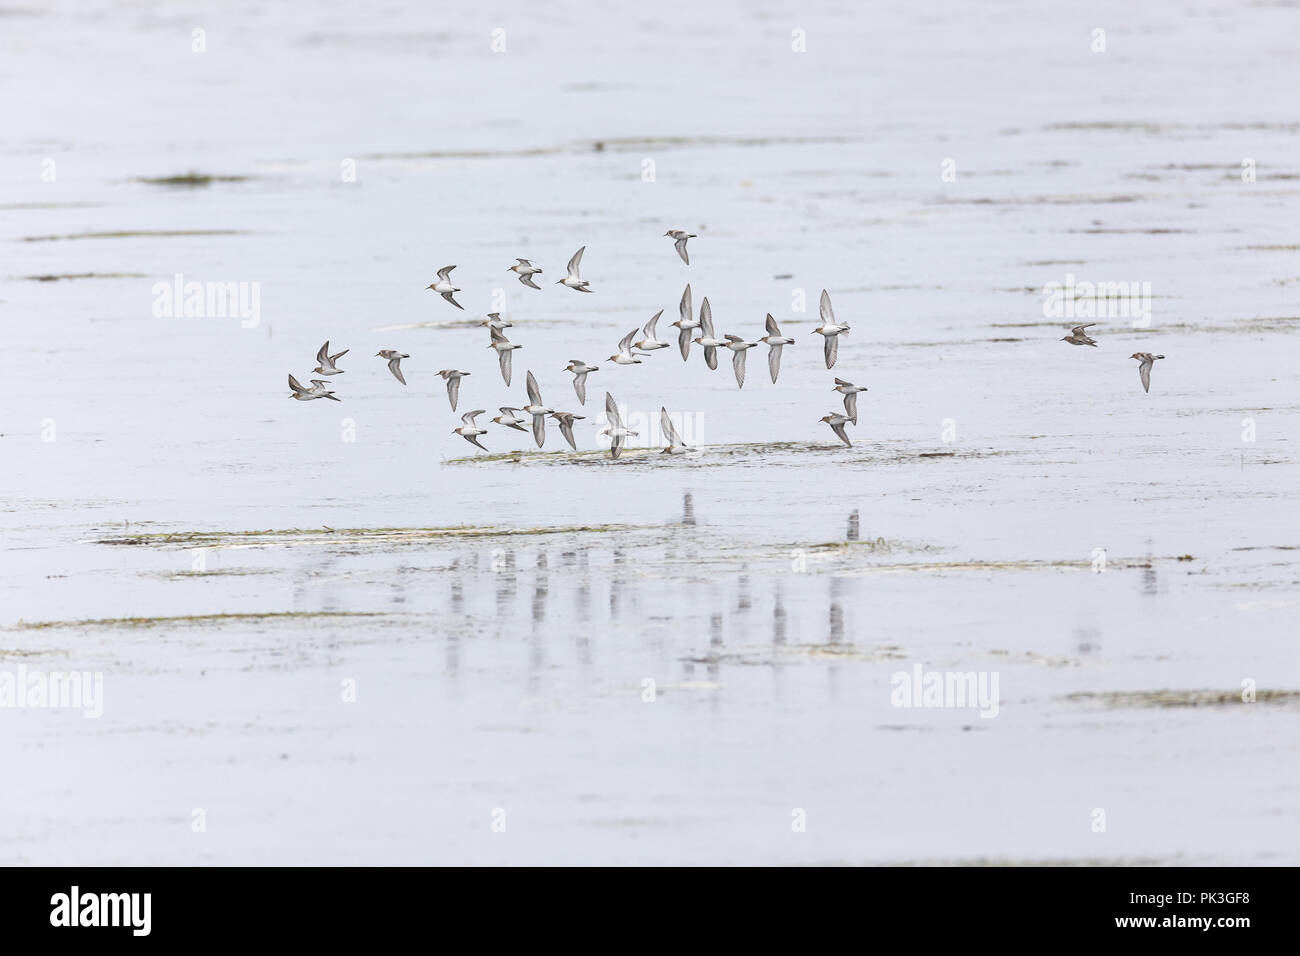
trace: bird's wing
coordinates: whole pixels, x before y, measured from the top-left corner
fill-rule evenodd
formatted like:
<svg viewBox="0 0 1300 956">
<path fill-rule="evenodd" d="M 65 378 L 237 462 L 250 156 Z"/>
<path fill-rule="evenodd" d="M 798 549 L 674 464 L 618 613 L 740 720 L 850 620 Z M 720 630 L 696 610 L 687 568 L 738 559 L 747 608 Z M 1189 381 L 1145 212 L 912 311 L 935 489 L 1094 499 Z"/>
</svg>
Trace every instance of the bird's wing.
<svg viewBox="0 0 1300 956">
<path fill-rule="evenodd" d="M 489 322 L 490 335 L 492 343 L 508 341 L 506 336 L 502 330 L 490 324 Z"/>
<path fill-rule="evenodd" d="M 290 388 L 294 391 L 300 393 L 307 393 L 309 390 L 305 388 L 298 382 L 294 376 L 290 373 L 288 376 L 288 383 Z"/>
<path fill-rule="evenodd" d="M 535 441 L 538 447 L 543 447 L 545 436 L 545 415 L 534 414 L 532 417 L 532 430 Z"/>
<path fill-rule="evenodd" d="M 448 380 L 448 392 L 451 406 L 454 412 L 457 404 L 461 378 L 455 377 Z"/>
<path fill-rule="evenodd" d="M 690 330 L 683 328 L 679 333 L 679 347 L 684 361 L 688 359 L 691 343 L 691 337 Z"/>
<path fill-rule="evenodd" d="M 611 446 L 611 453 L 613 458 L 618 459 L 622 451 L 624 440 L 624 436 L 618 435 L 614 437 Z"/>
<path fill-rule="evenodd" d="M 499 410 L 502 414 L 511 418 L 515 418 L 514 413 L 521 410 L 513 407 L 499 407 Z"/>
<path fill-rule="evenodd" d="M 585 250 L 585 246 L 577 251 L 569 261 L 566 268 L 570 276 L 575 278 L 579 278 L 579 270 L 582 257 Z"/>
<path fill-rule="evenodd" d="M 690 283 L 687 283 L 680 301 L 679 310 L 680 320 L 684 323 L 690 323 L 693 316 L 692 296 Z"/>
<path fill-rule="evenodd" d="M 1098 323 L 1090 323 L 1090 324 L 1073 327 L 1072 332 L 1074 334 L 1081 334 L 1088 328 L 1094 327 Z"/>
<path fill-rule="evenodd" d="M 616 428 L 624 428 L 622 419 L 616 403 L 611 394 L 607 392 L 605 408 L 608 421 Z"/>
<path fill-rule="evenodd" d="M 540 406 L 542 404 L 541 400 L 540 391 L 533 373 L 529 370 L 527 374 L 526 381 L 527 392 L 532 405 Z"/>
<path fill-rule="evenodd" d="M 628 352 L 633 339 L 639 330 L 634 329 L 623 337 L 619 343 L 618 348 L 620 352 Z"/>
<path fill-rule="evenodd" d="M 524 275 L 519 277 L 522 284 L 534 289 L 540 290 L 540 287 L 536 285 L 532 279 L 531 275 Z"/>
<path fill-rule="evenodd" d="M 504 381 L 507 386 L 511 385 L 512 371 L 512 350 L 499 351 L 499 362 Z"/>
<path fill-rule="evenodd" d="M 686 246 L 687 242 L 687 237 L 683 237 L 675 241 L 675 248 L 684 263 L 689 265 L 689 259 Z"/>
<path fill-rule="evenodd" d="M 780 337 L 780 331 L 777 322 L 770 313 L 766 315 L 765 327 L 768 334 L 775 337 Z"/>
<path fill-rule="evenodd" d="M 467 412 L 461 416 L 464 424 L 477 429 L 477 425 L 474 420 L 476 416 L 485 413 L 485 410 L 480 409 Z"/>
<path fill-rule="evenodd" d="M 403 385 L 407 385 L 400 367 L 400 357 L 395 357 L 390 359 L 388 364 L 391 372 Z"/>
<path fill-rule="evenodd" d="M 446 266 L 438 270 L 437 274 L 439 278 L 444 281 L 449 281 L 449 273 L 456 268 L 455 264 L 450 266 Z"/>
<path fill-rule="evenodd" d="M 586 380 L 587 372 L 575 374 L 574 383 L 575 392 L 581 404 L 585 405 L 586 395 Z"/>
<path fill-rule="evenodd" d="M 834 324 L 834 318 L 830 299 L 827 290 L 822 290 L 820 298 L 820 316 L 824 324 Z"/>
<path fill-rule="evenodd" d="M 1141 361 L 1139 369 L 1141 381 L 1145 391 L 1149 392 L 1150 377 L 1153 361 L 1149 359 Z"/>
<path fill-rule="evenodd" d="M 665 408 L 661 406 L 661 430 L 667 438 L 670 445 L 677 445 L 684 444 L 674 426 Z"/>
<path fill-rule="evenodd" d="M 856 426 L 857 422 L 857 393 L 855 392 L 844 395 L 844 405 L 847 417 L 851 419 Z"/>
<path fill-rule="evenodd" d="M 716 370 L 717 364 L 716 351 L 716 347 L 708 346 L 704 346 L 704 354 L 706 363 L 711 370 Z"/>
<path fill-rule="evenodd" d="M 463 310 L 463 307 L 454 298 L 452 292 L 444 292 L 446 293 L 441 293 L 442 297 L 451 304 L 459 309 Z"/>
<path fill-rule="evenodd" d="M 574 450 L 577 450 L 573 432 L 573 419 L 564 419 L 560 421 L 560 428 L 562 435 Z"/>
<path fill-rule="evenodd" d="M 733 356 L 733 367 L 736 379 L 739 387 L 743 388 L 743 384 L 745 375 L 745 361 L 747 350 L 735 350 Z"/>
<path fill-rule="evenodd" d="M 845 445 L 852 445 L 846 434 L 844 423 L 840 423 L 831 425 L 832 429 Z"/>
<path fill-rule="evenodd" d="M 706 296 L 703 300 L 700 313 L 700 319 L 701 327 L 704 333 L 705 338 L 715 338 L 710 304 Z"/>
<path fill-rule="evenodd" d="M 782 345 L 770 346 L 768 362 L 771 379 L 773 383 L 776 383 L 780 367 Z"/>
<path fill-rule="evenodd" d="M 523 258 L 517 258 L 517 263 L 523 265 L 531 267 L 532 263 L 528 260 Z"/>
<path fill-rule="evenodd" d="M 832 368 L 836 361 L 838 350 L 838 335 L 827 335 L 824 339 L 824 348 L 825 362 L 828 369 Z"/>
<path fill-rule="evenodd" d="M 835 376 L 834 381 L 836 385 L 847 386 L 853 387 L 852 386 L 853 383 L 841 379 Z"/>
<path fill-rule="evenodd" d="M 743 339 L 741 337 L 731 334 L 724 335 L 724 339 L 730 342 L 743 342 Z"/>
<path fill-rule="evenodd" d="M 659 310 L 645 326 L 642 332 L 650 339 L 655 339 L 655 328 L 663 310 Z"/>
<path fill-rule="evenodd" d="M 328 367 L 329 357 L 328 353 L 329 345 L 328 339 L 318 352 L 316 357 L 318 364 Z"/>
<path fill-rule="evenodd" d="M 329 361 L 332 365 L 340 358 L 348 353 L 351 349 L 346 349 L 329 357 Z"/>
</svg>

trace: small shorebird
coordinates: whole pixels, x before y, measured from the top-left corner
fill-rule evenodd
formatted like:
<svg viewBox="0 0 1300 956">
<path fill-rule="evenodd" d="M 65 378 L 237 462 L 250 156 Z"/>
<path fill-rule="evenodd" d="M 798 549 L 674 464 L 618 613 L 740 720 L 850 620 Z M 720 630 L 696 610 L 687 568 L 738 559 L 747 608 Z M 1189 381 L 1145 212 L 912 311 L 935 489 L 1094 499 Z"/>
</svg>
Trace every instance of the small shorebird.
<svg viewBox="0 0 1300 956">
<path fill-rule="evenodd" d="M 329 341 L 327 340 L 318 352 L 317 357 L 318 366 L 313 371 L 319 374 L 327 376 L 342 374 L 345 370 L 338 369 L 335 364 L 336 361 L 351 350 L 344 350 L 331 356 L 329 352 Z"/>
<path fill-rule="evenodd" d="M 638 358 L 631 352 L 632 344 L 632 340 L 637 333 L 638 329 L 634 329 L 620 340 L 617 353 L 609 357 L 609 360 L 621 365 L 641 364 L 642 360 Z"/>
<path fill-rule="evenodd" d="M 400 367 L 401 360 L 410 356 L 397 350 L 389 349 L 385 349 L 376 353 L 376 357 L 381 357 L 387 360 L 390 371 L 403 385 L 407 385 Z"/>
<path fill-rule="evenodd" d="M 493 422 L 509 428 L 526 432 L 528 429 L 524 427 L 525 419 L 517 417 L 514 413 L 521 410 L 513 407 L 500 407 L 501 415 L 497 416 L 492 419 Z"/>
<path fill-rule="evenodd" d="M 644 352 L 648 352 L 669 347 L 669 343 L 658 340 L 655 335 L 655 328 L 663 310 L 659 310 L 643 328 L 642 333 L 645 337 L 632 345 Z"/>
<path fill-rule="evenodd" d="M 1145 392 L 1149 392 L 1150 376 L 1153 364 L 1155 360 L 1165 359 L 1164 355 L 1145 352 L 1138 352 L 1131 355 L 1130 358 L 1139 360 L 1139 371 L 1142 384 Z"/>
<path fill-rule="evenodd" d="M 672 455 L 684 454 L 694 449 L 684 443 L 674 426 L 665 408 L 661 406 L 661 431 L 668 443 L 661 453 Z"/>
<path fill-rule="evenodd" d="M 485 429 L 479 429 L 473 419 L 480 414 L 485 414 L 485 410 L 475 410 L 466 413 L 462 416 L 463 426 L 451 430 L 455 433 L 460 435 L 471 443 L 484 450 L 489 450 L 478 441 L 478 436 L 485 435 L 489 432 Z"/>
<path fill-rule="evenodd" d="M 857 393 L 867 391 L 867 387 L 859 387 L 847 381 L 836 377 L 833 390 L 842 393 L 846 415 L 853 424 L 858 424 L 857 407 Z"/>
<path fill-rule="evenodd" d="M 521 283 L 531 288 L 539 290 L 541 288 L 535 284 L 531 277 L 540 274 L 544 271 L 534 266 L 529 260 L 522 258 L 517 258 L 517 264 L 512 266 L 507 270 L 516 273 Z"/>
<path fill-rule="evenodd" d="M 780 366 L 782 346 L 796 344 L 794 339 L 782 336 L 777 323 L 770 313 L 766 315 L 766 335 L 758 339 L 758 342 L 769 345 L 768 365 L 772 382 L 776 384 Z"/>
<path fill-rule="evenodd" d="M 455 411 L 457 405 L 460 386 L 460 379 L 472 373 L 459 371 L 454 369 L 444 369 L 436 373 L 443 378 L 446 382 L 451 409 Z"/>
<path fill-rule="evenodd" d="M 291 390 L 289 397 L 301 401 L 305 401 L 326 398 L 337 401 L 342 401 L 336 398 L 334 392 L 327 390 L 327 383 L 319 379 L 311 379 L 312 389 L 304 388 L 290 372 L 288 376 L 288 383 Z"/>
<path fill-rule="evenodd" d="M 512 351 L 523 346 L 509 342 L 503 332 L 493 328 L 491 332 L 492 342 L 488 347 L 493 349 L 497 352 L 501 371 L 504 381 L 508 387 L 511 383 Z"/>
<path fill-rule="evenodd" d="M 685 264 L 689 265 L 689 259 L 687 251 L 687 243 L 688 239 L 698 237 L 694 234 L 689 234 L 685 230 L 677 229 L 670 229 L 663 235 L 674 238 L 675 242 L 675 249 Z"/>
<path fill-rule="evenodd" d="M 834 412 L 820 418 L 820 421 L 827 423 L 842 442 L 847 446 L 852 445 L 845 432 L 845 425 L 853 420 L 848 417 Z"/>
<path fill-rule="evenodd" d="M 528 371 L 526 378 L 526 385 L 530 403 L 520 410 L 532 416 L 532 430 L 537 446 L 542 448 L 545 437 L 545 418 L 555 410 L 543 405 L 538 385 L 532 372 Z"/>
<path fill-rule="evenodd" d="M 590 373 L 599 370 L 599 366 L 588 366 L 580 360 L 570 360 L 565 370 L 574 374 L 573 384 L 575 392 L 581 404 L 585 406 L 586 394 L 586 376 Z"/>
<path fill-rule="evenodd" d="M 824 351 L 826 368 L 830 370 L 834 365 L 837 357 L 838 345 L 838 335 L 849 332 L 849 325 L 845 323 L 836 323 L 832 310 L 830 299 L 826 290 L 822 290 L 820 298 L 820 315 L 823 325 L 812 332 L 824 335 Z"/>
<path fill-rule="evenodd" d="M 744 387 L 746 350 L 757 346 L 758 342 L 745 342 L 741 337 L 728 334 L 725 338 L 727 347 L 733 351 L 733 368 L 739 389 Z"/>
<path fill-rule="evenodd" d="M 453 297 L 453 293 L 461 291 L 459 288 L 452 286 L 449 277 L 450 272 L 455 269 L 456 265 L 444 266 L 437 272 L 438 280 L 427 287 L 440 294 L 445 300 L 459 309 L 464 309 Z"/>
<path fill-rule="evenodd" d="M 716 339 L 712 319 L 711 307 L 706 296 L 702 301 L 699 324 L 702 334 L 692 340 L 703 347 L 705 360 L 710 370 L 716 370 L 717 364 L 716 349 L 727 345 L 727 341 Z"/>
<path fill-rule="evenodd" d="M 616 459 L 620 456 L 626 438 L 630 436 L 637 436 L 637 432 L 629 431 L 626 427 L 616 404 L 611 394 L 606 392 L 606 411 L 608 426 L 600 434 L 611 437 L 611 452 L 612 458 Z"/>
<path fill-rule="evenodd" d="M 555 411 L 551 413 L 551 417 L 558 421 L 561 433 L 570 445 L 574 451 L 578 451 L 573 433 L 573 425 L 575 420 L 585 419 L 585 416 L 567 412 Z"/>
<path fill-rule="evenodd" d="M 1091 324 L 1076 326 L 1072 328 L 1070 335 L 1063 337 L 1060 341 L 1066 341 L 1073 345 L 1084 345 L 1096 347 L 1096 341 L 1086 333 L 1085 329 L 1093 327 L 1098 323 L 1091 323 Z"/>
<path fill-rule="evenodd" d="M 511 322 L 501 319 L 499 313 L 488 313 L 488 317 L 478 324 L 487 327 L 491 330 L 496 331 L 513 326 Z"/>
<path fill-rule="evenodd" d="M 585 250 L 585 246 L 577 251 L 567 264 L 568 275 L 563 280 L 558 280 L 556 284 L 561 284 L 581 292 L 593 292 L 588 287 L 588 280 L 582 280 L 579 274 L 580 263 Z"/>
<path fill-rule="evenodd" d="M 693 330 L 700 328 L 700 322 L 694 318 L 692 300 L 691 286 L 687 284 L 684 290 L 679 307 L 680 319 L 670 325 L 679 329 L 678 340 L 681 353 L 684 361 L 688 360 Z"/>
</svg>

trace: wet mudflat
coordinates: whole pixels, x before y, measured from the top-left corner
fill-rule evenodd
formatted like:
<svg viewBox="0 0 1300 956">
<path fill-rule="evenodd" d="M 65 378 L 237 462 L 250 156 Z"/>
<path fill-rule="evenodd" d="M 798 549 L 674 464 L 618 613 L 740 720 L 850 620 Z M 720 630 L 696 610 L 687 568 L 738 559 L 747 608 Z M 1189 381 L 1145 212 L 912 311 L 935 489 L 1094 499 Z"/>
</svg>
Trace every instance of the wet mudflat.
<svg viewBox="0 0 1300 956">
<path fill-rule="evenodd" d="M 65 65 L 16 107 L 0 138 L 0 310 L 9 361 L 0 386 L 0 670 L 102 672 L 102 717 L 67 708 L 0 708 L 0 860 L 10 863 L 1294 863 L 1300 663 L 1294 651 L 1300 547 L 1297 512 L 1300 130 L 1278 90 L 1296 88 L 1293 9 L 1166 14 L 1114 7 L 1106 54 L 1089 52 L 1090 23 L 1017 5 L 856 15 L 848 8 L 762 9 L 736 21 L 672 4 L 653 20 L 600 12 L 595 45 L 537 17 L 435 31 L 410 12 L 375 21 L 340 5 L 305 13 L 238 6 L 207 19 L 208 52 L 161 6 L 83 16 L 34 10 L 8 18 L 0 42 L 9 84 L 55 56 Z M 774 386 L 756 349 L 744 384 L 666 349 L 627 369 L 606 362 L 620 336 L 662 307 L 661 338 L 687 280 L 724 330 L 754 338 L 770 311 L 793 338 Z M 458 411 L 524 403 L 523 371 L 534 369 L 548 403 L 579 414 L 578 451 L 492 426 L 483 454 L 459 438 L 438 368 L 467 369 Z M 1149 325 L 1118 316 L 1059 321 L 1043 313 L 1045 284 L 1149 282 Z M 258 318 L 155 315 L 155 284 L 184 280 L 261 284 Z M 661 406 L 686 417 L 690 457 L 640 447 L 611 462 L 597 438 L 607 388 L 650 437 Z M 897 676 L 925 672 L 997 676 L 995 708 L 897 706 Z M 347 349 L 335 402 L 286 402 L 285 372 L 304 380 L 323 339 Z M 812 331 L 821 287 L 852 328 L 830 373 Z M 476 318 L 494 310 L 513 321 L 515 382 L 506 389 Z M 847 449 L 816 419 L 840 407 L 833 374 L 867 386 Z M 580 244 L 591 296 L 551 285 Z M 453 261 L 465 313 L 422 288 Z M 575 356 L 600 366 L 580 407 L 563 366 Z M 539 293 L 504 271 L 520 255 L 547 270 Z M 661 233 L 678 224 L 697 233 L 686 268 Z M 1058 341 L 1075 321 L 1096 321 L 1097 350 Z M 404 389 L 373 353 L 389 346 L 407 352 Z M 1131 352 L 1163 353 L 1143 394 Z M 84 63 L 57 52 L 96 36 Z M 790 52 L 793 29 L 807 30 L 808 53 Z M 507 30 L 507 53 L 488 50 L 496 26 Z"/>
</svg>

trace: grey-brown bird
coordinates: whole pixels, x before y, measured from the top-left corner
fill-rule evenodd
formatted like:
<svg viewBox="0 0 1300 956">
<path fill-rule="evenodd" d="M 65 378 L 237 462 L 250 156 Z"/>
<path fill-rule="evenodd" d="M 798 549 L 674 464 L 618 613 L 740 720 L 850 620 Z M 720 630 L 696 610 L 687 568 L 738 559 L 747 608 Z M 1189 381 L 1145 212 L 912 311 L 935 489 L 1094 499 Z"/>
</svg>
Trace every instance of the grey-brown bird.
<svg viewBox="0 0 1300 956">
<path fill-rule="evenodd" d="M 1086 333 L 1085 329 L 1093 327 L 1097 324 L 1095 322 L 1090 324 L 1077 326 L 1072 328 L 1070 335 L 1063 337 L 1060 341 L 1066 341 L 1073 345 L 1088 346 L 1096 347 L 1096 341 Z"/>
<path fill-rule="evenodd" d="M 1149 392 L 1150 378 L 1151 370 L 1155 360 L 1165 359 L 1164 355 L 1145 352 L 1139 352 L 1131 354 L 1130 358 L 1140 360 L 1139 370 L 1140 378 L 1144 388 L 1144 392 Z"/>
</svg>

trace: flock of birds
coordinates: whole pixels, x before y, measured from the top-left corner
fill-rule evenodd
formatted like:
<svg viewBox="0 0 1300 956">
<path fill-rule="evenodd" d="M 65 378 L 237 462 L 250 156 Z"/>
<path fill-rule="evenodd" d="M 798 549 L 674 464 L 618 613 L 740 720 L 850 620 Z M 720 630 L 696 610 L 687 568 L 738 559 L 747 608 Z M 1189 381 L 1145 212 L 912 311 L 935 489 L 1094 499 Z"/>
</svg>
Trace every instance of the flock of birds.
<svg viewBox="0 0 1300 956">
<path fill-rule="evenodd" d="M 718 349 L 732 351 L 732 366 L 738 388 L 744 387 L 747 350 L 762 344 L 769 346 L 768 367 L 772 383 L 777 382 L 783 348 L 796 342 L 783 334 L 772 314 L 766 314 L 765 335 L 751 342 L 732 334 L 717 337 L 708 298 L 704 297 L 696 318 L 690 284 L 686 285 L 679 304 L 679 319 L 671 324 L 678 329 L 678 347 L 683 360 L 688 362 L 692 343 L 701 346 L 708 369 L 716 371 Z M 527 405 L 502 407 L 492 422 L 506 428 L 527 432 L 529 419 L 515 413 L 530 415 L 532 433 L 538 447 L 544 446 L 546 418 L 556 421 L 563 437 L 576 452 L 573 424 L 586 416 L 546 406 L 532 370 L 526 372 Z M 661 309 L 642 327 L 626 333 L 608 360 L 617 365 L 642 364 L 644 356 L 672 345 L 655 337 Z M 836 377 L 832 389 L 843 397 L 844 412 L 833 411 L 821 418 L 844 445 L 851 446 L 845 426 L 857 423 L 857 394 L 868 389 Z M 839 336 L 850 332 L 849 323 L 836 321 L 828 292 L 822 289 L 819 305 L 820 325 L 812 333 L 822 335 L 826 369 L 832 369 L 837 360 Z M 509 341 L 504 330 L 513 326 L 494 312 L 478 324 L 489 329 L 491 347 L 497 354 L 501 373 L 507 388 L 512 382 L 512 352 L 523 346 Z M 627 428 L 612 394 L 605 392 L 607 427 L 600 433 L 611 439 L 610 454 L 618 459 L 628 438 L 639 434 Z M 309 378 L 311 388 L 305 388 L 289 373 L 290 398 L 302 401 L 321 399 L 340 400 L 324 378 Z M 666 454 L 682 454 L 693 450 L 683 442 L 666 409 L 661 406 L 661 424 Z M 555 283 L 587 294 L 593 291 L 579 273 L 585 245 L 568 260 L 566 276 Z M 489 433 L 474 420 L 487 411 L 478 409 L 462 414 L 462 425 L 452 431 L 487 452 L 478 438 Z M 586 377 L 600 368 L 573 358 L 564 369 L 574 375 L 573 386 L 580 405 L 586 406 Z M 436 280 L 427 287 L 459 310 L 464 308 L 453 297 L 461 289 L 452 285 L 450 276 L 455 264 L 438 270 Z M 328 340 L 317 353 L 316 374 L 327 377 L 343 373 L 336 363 L 349 349 L 331 355 Z M 527 259 L 519 258 L 508 268 L 524 286 L 541 291 L 533 279 L 544 272 Z M 444 368 L 438 372 L 445 382 L 452 411 L 457 408 L 461 380 L 470 372 Z M 375 355 L 386 360 L 391 374 L 405 386 L 400 363 L 410 355 L 394 349 L 382 349 Z M 1139 373 L 1144 390 L 1148 392 L 1153 362 L 1166 356 L 1139 351 L 1130 357 L 1139 360 Z M 678 228 L 667 231 L 680 258 L 689 266 L 688 239 L 698 237 Z M 1087 330 L 1097 323 L 1076 326 L 1062 340 L 1074 345 L 1098 346 Z"/>
</svg>

